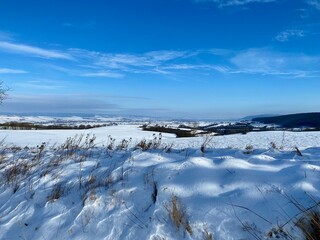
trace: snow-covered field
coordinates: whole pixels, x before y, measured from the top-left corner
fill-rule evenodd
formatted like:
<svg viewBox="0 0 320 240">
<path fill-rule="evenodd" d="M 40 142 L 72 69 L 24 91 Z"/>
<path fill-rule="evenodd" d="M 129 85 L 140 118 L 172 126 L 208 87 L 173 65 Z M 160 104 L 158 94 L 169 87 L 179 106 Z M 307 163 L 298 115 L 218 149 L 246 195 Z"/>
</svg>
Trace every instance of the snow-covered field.
<svg viewBox="0 0 320 240">
<path fill-rule="evenodd" d="M 1 145 L 0 160 L 0 239 L 150 239 L 154 240 L 169 239 L 305 239 L 301 230 L 296 226 L 299 219 L 306 215 L 305 209 L 315 206 L 320 201 L 320 132 L 293 133 L 289 132 L 264 132 L 213 137 L 203 153 L 200 149 L 206 137 L 188 138 L 177 138 L 170 134 L 162 134 L 160 142 L 158 133 L 144 132 L 135 125 L 120 125 L 86 130 L 0 130 L 0 139 L 5 139 Z M 146 139 L 146 144 L 151 148 L 146 150 L 136 147 L 142 139 Z M 296 147 L 301 151 L 302 157 L 298 153 Z M 68 137 L 72 138 L 66 143 Z"/>
</svg>

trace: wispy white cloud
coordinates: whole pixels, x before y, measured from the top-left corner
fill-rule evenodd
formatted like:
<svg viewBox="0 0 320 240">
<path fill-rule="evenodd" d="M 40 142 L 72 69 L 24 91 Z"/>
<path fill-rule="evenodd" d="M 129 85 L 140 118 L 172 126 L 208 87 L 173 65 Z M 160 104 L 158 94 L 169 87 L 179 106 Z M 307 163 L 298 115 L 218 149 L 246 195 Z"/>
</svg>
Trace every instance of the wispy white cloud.
<svg viewBox="0 0 320 240">
<path fill-rule="evenodd" d="M 212 65 L 214 66 L 211 66 L 213 70 L 214 70 L 221 73 L 226 74 L 230 73 L 234 73 L 235 70 L 228 66 L 216 65 Z"/>
<path fill-rule="evenodd" d="M 319 35 L 320 31 L 319 11 L 320 9 L 320 0 L 301 0 L 305 7 L 295 10 L 298 15 L 299 19 L 294 21 L 291 26 L 276 35 L 274 39 L 280 42 L 286 42 L 292 39 L 296 39 L 306 37 L 311 37 L 317 35 Z"/>
<path fill-rule="evenodd" d="M 205 68 L 208 66 L 206 65 L 201 65 L 185 64 L 173 64 L 171 65 L 162 67 L 164 68 L 162 69 L 175 70 L 187 70 L 194 69 Z"/>
<path fill-rule="evenodd" d="M 128 67 L 142 67 L 140 66 L 149 67 L 155 67 L 160 65 L 165 62 L 169 61 L 188 56 L 188 53 L 183 51 L 152 51 L 154 52 L 149 52 L 142 54 L 101 54 L 97 62 L 98 65 L 106 66 L 112 68 L 117 68 L 122 69 Z"/>
<path fill-rule="evenodd" d="M 303 30 L 297 29 L 289 29 L 284 31 L 283 31 L 276 36 L 275 39 L 280 42 L 286 42 L 290 40 L 292 38 L 300 38 L 305 36 L 305 32 Z"/>
<path fill-rule="evenodd" d="M 206 53 L 208 53 L 219 56 L 225 56 L 230 55 L 235 53 L 235 51 L 233 50 L 227 49 L 223 49 L 215 48 L 213 49 L 205 50 Z"/>
<path fill-rule="evenodd" d="M 301 54 L 287 54 L 273 51 L 270 49 L 262 48 L 264 49 L 249 49 L 241 52 L 236 55 L 232 58 L 230 60 L 234 67 L 229 73 L 259 74 L 264 75 L 274 75 L 296 77 L 312 77 L 319 76 L 320 72 L 318 71 L 318 67 L 320 63 L 320 57 L 308 56 Z"/>
<path fill-rule="evenodd" d="M 73 77 L 75 76 L 91 78 L 123 78 L 127 75 L 132 74 L 149 74 L 166 75 L 169 77 L 174 78 L 183 74 L 197 73 L 206 74 L 217 72 L 221 74 L 250 74 L 273 75 L 296 77 L 311 77 L 320 75 L 318 68 L 320 61 L 320 57 L 313 57 L 300 54 L 288 54 L 277 52 L 267 48 L 253 49 L 248 49 L 243 51 L 239 51 L 224 49 L 214 49 L 191 51 L 163 50 L 140 53 L 111 53 L 92 51 L 81 49 L 68 49 L 57 51 L 48 50 L 23 44 L 16 44 L 5 41 L 0 41 L 0 50 L 12 51 L 31 55 L 41 57 L 64 59 L 73 59 L 68 64 L 60 65 L 59 61 L 48 63 L 38 63 L 51 69 L 50 71 L 56 71 Z M 294 29 L 284 31 L 275 38 L 279 41 L 287 41 L 292 37 L 303 37 L 305 33 L 301 30 Z M 47 85 L 51 88 L 60 84 L 46 84 L 44 85 L 28 82 L 26 86 L 36 88 L 46 88 Z M 26 73 L 26 71 L 18 69 L 0 68 L 0 73 Z"/>
<path fill-rule="evenodd" d="M 5 31 L 0 30 L 0 40 L 7 41 L 12 40 L 13 38 L 13 34 Z"/>
<path fill-rule="evenodd" d="M 59 65 L 50 63 L 51 64 L 43 64 L 43 67 L 47 68 L 66 74 L 70 76 L 91 77 L 113 78 L 121 78 L 125 76 L 123 72 L 121 71 L 117 71 L 113 70 L 113 71 L 108 70 L 104 67 L 96 66 L 93 60 L 90 62 L 85 63 L 87 64 L 82 64 L 69 67 L 63 67 Z M 80 59 L 78 59 L 78 63 L 79 62 L 83 61 Z"/>
<path fill-rule="evenodd" d="M 228 70 L 224 67 L 219 65 L 205 64 L 173 64 L 171 65 L 170 65 L 162 67 L 162 69 L 173 70 L 183 70 L 181 71 L 188 70 L 192 70 L 209 71 L 214 70 L 220 72 L 228 72 Z"/>
<path fill-rule="evenodd" d="M 73 58 L 77 59 L 77 68 L 71 69 L 53 65 L 53 69 L 66 73 L 73 76 L 111 78 L 122 78 L 129 74 L 156 74 L 160 75 L 189 74 L 191 72 L 203 74 L 213 72 L 217 72 L 221 74 L 249 74 L 272 75 L 296 77 L 306 77 L 319 76 L 320 74 L 317 67 L 320 63 L 320 57 L 312 57 L 301 54 L 292 55 L 274 51 L 271 49 L 262 48 L 258 49 L 249 49 L 241 51 L 228 50 L 224 49 L 214 49 L 194 51 L 156 51 L 137 54 L 127 53 L 107 53 L 90 51 L 82 49 L 71 49 L 67 51 Z M 286 41 L 293 33 L 283 34 L 281 39 L 279 35 L 279 41 Z M 197 61 L 193 61 L 196 55 Z"/>
<path fill-rule="evenodd" d="M 44 79 L 38 79 L 34 80 L 29 80 L 22 82 L 15 83 L 14 86 L 19 87 L 21 87 L 27 89 L 32 89 L 51 90 L 57 90 L 66 88 L 69 84 L 67 81 L 60 81 Z"/>
<path fill-rule="evenodd" d="M 192 56 L 198 53 L 194 52 L 180 51 L 175 51 L 163 50 L 161 51 L 154 51 L 148 52 L 144 54 L 144 57 L 148 58 L 150 62 L 158 63 L 164 61 L 168 61 L 173 60 L 179 58 L 183 58 Z"/>
<path fill-rule="evenodd" d="M 307 0 L 307 3 L 311 6 L 318 10 L 320 10 L 320 0 Z"/>
<path fill-rule="evenodd" d="M 81 73 L 82 77 L 83 76 L 91 77 L 89 76 L 122 77 L 126 73 L 133 73 L 140 74 L 147 73 L 162 74 L 166 74 L 170 73 L 163 68 L 171 64 L 175 64 L 176 61 L 182 60 L 188 58 L 197 54 L 196 52 L 180 51 L 172 51 L 168 50 L 162 51 L 155 51 L 137 54 L 127 53 L 108 53 L 88 51 L 83 49 L 70 49 L 70 54 L 75 58 L 82 62 L 81 66 L 95 70 L 90 72 Z"/>
<path fill-rule="evenodd" d="M 0 74 L 23 74 L 28 73 L 27 71 L 18 69 L 4 68 L 0 68 Z"/>
<path fill-rule="evenodd" d="M 47 67 L 52 70 L 61 72 L 70 76 L 112 78 L 120 78 L 124 77 L 128 74 L 147 74 L 168 75 L 178 71 L 181 72 L 188 69 L 199 70 L 212 70 L 213 68 L 205 64 L 187 64 L 191 58 L 203 54 L 222 56 L 231 53 L 227 50 L 223 49 L 216 49 L 192 51 L 164 50 L 151 51 L 143 53 L 114 53 L 91 51 L 84 49 L 78 49 L 74 48 L 58 50 L 49 50 L 25 44 L 18 44 L 13 41 L 0 41 L 0 50 L 10 52 L 17 54 L 29 55 L 34 57 L 73 60 L 67 64 L 61 65 L 57 62 L 44 63 L 39 61 L 40 68 Z"/>
<path fill-rule="evenodd" d="M 0 41 L 0 50 L 13 53 L 20 54 L 29 55 L 35 57 L 48 58 L 63 59 L 72 60 L 72 56 L 67 53 L 59 51 L 54 50 L 50 50 L 32 46 L 23 44 L 14 43 L 6 41 Z"/>
<path fill-rule="evenodd" d="M 135 55 L 129 54 L 102 54 L 101 56 L 96 63 L 99 65 L 108 67 L 110 68 L 121 69 L 125 68 L 129 66 L 133 67 L 144 66 L 155 66 L 155 64 L 151 59 L 144 56 Z"/>
<path fill-rule="evenodd" d="M 64 73 L 68 75 L 80 75 L 80 74 L 79 70 L 78 70 L 71 68 L 65 67 L 57 64 L 51 63 L 41 63 L 40 65 L 39 63 L 40 67 L 42 67 L 52 69 L 52 70 L 57 71 Z"/>
<path fill-rule="evenodd" d="M 248 4 L 253 3 L 266 3 L 275 2 L 279 0 L 195 0 L 195 2 L 211 2 L 215 3 L 221 8 L 231 6 L 239 6 Z"/>
<path fill-rule="evenodd" d="M 120 78 L 124 77 L 124 75 L 119 73 L 109 72 L 105 71 L 101 71 L 99 72 L 90 72 L 81 74 L 80 76 L 87 77 L 96 77 L 113 78 Z"/>
</svg>

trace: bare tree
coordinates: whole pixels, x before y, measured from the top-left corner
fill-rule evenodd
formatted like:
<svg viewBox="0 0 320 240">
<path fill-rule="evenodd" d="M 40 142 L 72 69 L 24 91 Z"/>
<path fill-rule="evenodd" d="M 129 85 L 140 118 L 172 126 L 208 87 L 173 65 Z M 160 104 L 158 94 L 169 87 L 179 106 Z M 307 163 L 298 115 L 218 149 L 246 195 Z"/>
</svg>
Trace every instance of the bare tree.
<svg viewBox="0 0 320 240">
<path fill-rule="evenodd" d="M 8 88 L 3 85 L 3 81 L 0 81 L 0 105 L 3 101 L 3 100 L 7 98 L 7 96 Z"/>
</svg>

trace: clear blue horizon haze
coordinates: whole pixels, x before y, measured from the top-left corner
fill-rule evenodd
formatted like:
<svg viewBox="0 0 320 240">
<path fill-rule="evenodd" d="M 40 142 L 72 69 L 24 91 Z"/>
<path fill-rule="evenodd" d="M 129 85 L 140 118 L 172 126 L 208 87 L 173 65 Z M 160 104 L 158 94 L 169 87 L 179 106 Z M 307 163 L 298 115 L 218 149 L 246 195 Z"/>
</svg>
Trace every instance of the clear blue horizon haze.
<svg viewBox="0 0 320 240">
<path fill-rule="evenodd" d="M 134 115 L 160 117 L 209 119 L 220 118 L 234 118 L 262 114 L 282 114 L 304 112 L 320 112 L 320 0 L 123 0 L 90 1 L 34 0 L 11 0 L 0 2 L 0 81 L 10 88 L 9 96 L 0 107 L 0 113 L 26 114 L 30 113 L 49 114 L 87 114 Z"/>
</svg>

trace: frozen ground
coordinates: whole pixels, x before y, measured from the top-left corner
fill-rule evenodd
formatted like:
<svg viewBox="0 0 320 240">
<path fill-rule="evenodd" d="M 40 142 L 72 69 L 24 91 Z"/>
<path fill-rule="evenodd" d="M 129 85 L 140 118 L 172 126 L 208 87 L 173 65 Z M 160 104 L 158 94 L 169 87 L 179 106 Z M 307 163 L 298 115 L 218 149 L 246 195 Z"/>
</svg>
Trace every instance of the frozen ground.
<svg viewBox="0 0 320 240">
<path fill-rule="evenodd" d="M 213 137 L 204 152 L 200 151 L 204 138 L 184 138 L 178 139 L 168 133 L 163 135 L 160 143 L 157 133 L 141 131 L 137 125 L 122 125 L 86 130 L 0 131 L 0 139 L 5 139 L 1 146 L 0 159 L 0 239 L 148 239 L 152 240 L 171 239 L 305 239 L 296 224 L 303 215 L 302 210 L 315 205 L 319 202 L 320 178 L 320 132 L 293 133 L 287 132 L 265 132 Z M 150 143 L 150 149 L 144 150 L 136 146 L 142 139 L 146 139 L 146 144 Z M 76 138 L 65 143 L 67 137 L 80 136 L 84 134 L 82 141 Z M 128 146 L 121 140 L 131 138 Z M 297 155 L 296 147 L 301 150 L 302 156 Z M 112 146 L 110 136 L 116 140 Z M 275 143 L 271 148 L 270 141 Z M 84 138 L 89 134 L 87 142 Z"/>
</svg>

